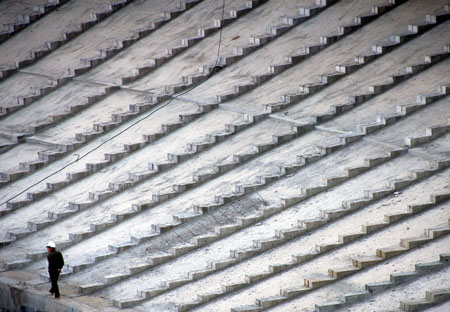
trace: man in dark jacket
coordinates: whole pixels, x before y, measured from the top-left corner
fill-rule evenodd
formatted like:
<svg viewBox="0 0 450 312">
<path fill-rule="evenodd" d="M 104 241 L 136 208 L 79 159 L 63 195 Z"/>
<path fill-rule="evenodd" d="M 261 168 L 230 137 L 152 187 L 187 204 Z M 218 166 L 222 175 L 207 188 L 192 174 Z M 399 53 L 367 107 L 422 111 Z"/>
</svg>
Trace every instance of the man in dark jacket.
<svg viewBox="0 0 450 312">
<path fill-rule="evenodd" d="M 50 293 L 55 295 L 55 298 L 59 298 L 60 296 L 59 290 L 57 282 L 62 269 L 64 265 L 63 255 L 58 251 L 56 251 L 56 247 L 55 243 L 51 241 L 47 245 L 47 249 L 48 253 L 47 257 L 48 261 L 48 271 L 50 276 L 51 284 L 51 288 L 49 291 Z"/>
</svg>

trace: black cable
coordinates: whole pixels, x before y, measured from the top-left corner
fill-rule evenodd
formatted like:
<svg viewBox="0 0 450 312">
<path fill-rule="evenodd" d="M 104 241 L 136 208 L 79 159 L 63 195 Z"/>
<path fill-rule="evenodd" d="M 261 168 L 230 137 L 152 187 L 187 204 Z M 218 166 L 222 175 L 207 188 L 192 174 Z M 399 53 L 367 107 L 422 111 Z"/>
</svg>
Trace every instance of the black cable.
<svg viewBox="0 0 450 312">
<path fill-rule="evenodd" d="M 219 41 L 218 45 L 217 56 L 215 64 L 215 67 L 219 65 L 220 50 L 221 46 L 222 36 L 222 31 L 224 18 L 225 4 L 225 0 L 223 0 L 222 9 L 221 21 L 219 35 Z"/>
<path fill-rule="evenodd" d="M 103 142 L 75 160 L 69 163 L 25 189 L 12 197 L 1 203 L 0 206 L 4 205 L 11 200 L 17 197 L 49 178 L 60 172 L 66 168 L 84 158 L 105 144 L 109 142 L 128 130 L 137 124 L 148 118 L 156 112 L 170 104 L 174 99 L 191 91 L 199 86 L 209 80 L 214 73 L 222 68 L 222 66 L 219 62 L 221 42 L 222 40 L 222 33 L 224 14 L 225 4 L 225 0 L 223 0 L 221 22 L 219 33 L 219 38 L 217 54 L 213 69 L 208 75 L 206 79 L 192 86 L 192 87 L 173 96 L 171 98 L 168 102 L 153 110 L 142 118 L 136 121 L 124 129 Z"/>
</svg>

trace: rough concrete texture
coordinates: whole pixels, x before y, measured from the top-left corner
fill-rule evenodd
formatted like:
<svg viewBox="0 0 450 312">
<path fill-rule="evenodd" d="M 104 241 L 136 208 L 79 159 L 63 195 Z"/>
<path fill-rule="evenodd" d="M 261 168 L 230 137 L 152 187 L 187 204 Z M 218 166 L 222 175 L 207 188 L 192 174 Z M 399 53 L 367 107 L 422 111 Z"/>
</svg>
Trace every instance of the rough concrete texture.
<svg viewBox="0 0 450 312">
<path fill-rule="evenodd" d="M 0 310 L 35 309 L 49 311 L 253 311 L 381 311 L 401 308 L 400 302 L 425 298 L 426 291 L 449 287 L 450 219 L 450 9 L 446 0 L 373 1 L 251 0 L 214 1 L 210 0 L 157 1 L 143 0 L 70 0 L 50 8 L 57 2 L 4 0 L 0 2 L 0 21 L 6 30 L 20 15 L 31 14 L 34 6 L 47 4 L 48 10 L 37 19 L 1 39 L 0 50 Z M 55 241 L 66 262 L 60 281 L 62 296 L 58 301 L 50 297 L 45 246 L 49 240 Z M 431 302 L 430 311 L 447 311 L 449 302 Z"/>
</svg>

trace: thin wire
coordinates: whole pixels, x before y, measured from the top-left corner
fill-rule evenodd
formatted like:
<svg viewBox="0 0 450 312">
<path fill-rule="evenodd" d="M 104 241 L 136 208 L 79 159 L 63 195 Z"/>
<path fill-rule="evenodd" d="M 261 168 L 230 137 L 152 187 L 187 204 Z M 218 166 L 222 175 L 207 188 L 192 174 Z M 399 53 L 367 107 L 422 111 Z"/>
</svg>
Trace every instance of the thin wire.
<svg viewBox="0 0 450 312">
<path fill-rule="evenodd" d="M 182 241 L 187 244 L 190 244 L 190 242 L 186 241 L 182 236 L 177 233 L 175 229 L 173 229 L 173 231 L 178 238 Z M 191 235 L 193 234 L 192 232 Z"/>
<path fill-rule="evenodd" d="M 224 18 L 225 4 L 225 0 L 223 0 L 222 8 L 221 23 L 220 25 L 219 40 L 217 54 L 217 56 L 215 66 L 219 65 L 220 64 L 219 61 L 220 51 L 222 39 L 222 31 Z"/>
<path fill-rule="evenodd" d="M 222 214 L 221 215 L 223 218 L 224 216 L 226 220 L 227 219 L 231 224 L 236 223 L 231 219 L 227 217 L 229 216 L 225 215 L 228 211 L 230 207 L 231 203 L 230 205 L 226 206 Z"/>
<path fill-rule="evenodd" d="M 195 219 L 194 218 L 193 222 L 196 223 L 209 232 L 211 231 L 211 229 L 207 227 Z"/>
<path fill-rule="evenodd" d="M 212 71 L 208 75 L 206 79 L 198 83 L 190 88 L 171 97 L 171 98 L 168 102 L 153 110 L 142 118 L 136 121 L 127 127 L 103 142 L 75 160 L 70 162 L 54 172 L 28 187 L 22 191 L 10 198 L 0 204 L 0 206 L 4 205 L 11 200 L 17 197 L 44 181 L 65 169 L 66 168 L 84 158 L 105 144 L 109 142 L 136 125 L 137 124 L 148 118 L 155 113 L 170 104 L 174 99 L 191 91 L 199 86 L 209 80 L 214 73 L 222 66 L 219 62 L 220 54 L 220 50 L 222 38 L 222 33 L 224 14 L 225 4 L 225 0 L 223 0 L 222 9 L 221 23 L 219 33 L 219 38 L 217 54 L 215 63 Z"/>
</svg>

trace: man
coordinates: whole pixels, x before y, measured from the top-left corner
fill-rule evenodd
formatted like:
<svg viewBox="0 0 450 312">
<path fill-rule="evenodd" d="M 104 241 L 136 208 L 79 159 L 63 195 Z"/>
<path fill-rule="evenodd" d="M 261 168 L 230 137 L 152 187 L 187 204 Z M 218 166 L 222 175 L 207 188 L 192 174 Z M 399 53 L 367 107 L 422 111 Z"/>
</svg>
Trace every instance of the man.
<svg viewBox="0 0 450 312">
<path fill-rule="evenodd" d="M 48 271 L 50 276 L 51 284 L 51 288 L 49 291 L 50 293 L 55 295 L 55 298 L 59 298 L 60 296 L 59 290 L 57 282 L 62 269 L 64 265 L 63 255 L 58 251 L 56 251 L 56 246 L 54 242 L 51 241 L 46 245 L 48 253 L 47 257 L 48 261 Z"/>
</svg>

